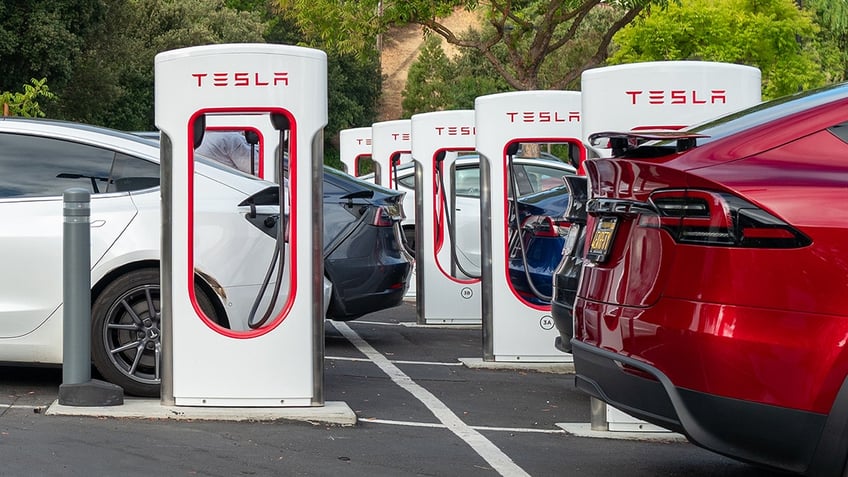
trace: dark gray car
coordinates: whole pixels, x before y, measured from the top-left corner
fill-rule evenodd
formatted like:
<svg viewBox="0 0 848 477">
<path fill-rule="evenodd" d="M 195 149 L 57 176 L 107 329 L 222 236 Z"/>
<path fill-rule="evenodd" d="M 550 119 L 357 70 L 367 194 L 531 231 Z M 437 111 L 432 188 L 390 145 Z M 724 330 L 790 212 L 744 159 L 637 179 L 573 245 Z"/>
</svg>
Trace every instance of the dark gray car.
<svg viewBox="0 0 848 477">
<path fill-rule="evenodd" d="M 325 274 L 332 284 L 332 295 L 326 317 L 335 320 L 351 320 L 368 313 L 400 305 L 408 287 L 411 266 L 411 260 L 403 248 L 400 238 L 400 223 L 403 218 L 403 193 L 360 180 L 330 167 L 325 167 L 323 184 L 324 244 L 324 257 Z"/>
</svg>

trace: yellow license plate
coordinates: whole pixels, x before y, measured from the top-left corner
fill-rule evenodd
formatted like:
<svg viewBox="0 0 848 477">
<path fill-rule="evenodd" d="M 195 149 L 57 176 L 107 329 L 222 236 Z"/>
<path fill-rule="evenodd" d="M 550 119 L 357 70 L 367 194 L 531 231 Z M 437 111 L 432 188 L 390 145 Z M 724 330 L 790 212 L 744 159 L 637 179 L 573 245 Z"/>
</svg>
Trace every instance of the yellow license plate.
<svg viewBox="0 0 848 477">
<path fill-rule="evenodd" d="M 588 259 L 595 262 L 604 262 L 608 258 L 618 221 L 618 217 L 603 217 L 598 222 L 593 235 L 587 255 Z"/>
</svg>

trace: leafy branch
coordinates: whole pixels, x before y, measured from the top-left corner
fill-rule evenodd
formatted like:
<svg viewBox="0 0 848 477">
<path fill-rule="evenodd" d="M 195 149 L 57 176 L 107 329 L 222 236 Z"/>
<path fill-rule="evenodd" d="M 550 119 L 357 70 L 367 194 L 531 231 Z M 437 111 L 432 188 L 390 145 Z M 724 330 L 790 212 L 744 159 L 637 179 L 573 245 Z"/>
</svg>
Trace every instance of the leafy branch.
<svg viewBox="0 0 848 477">
<path fill-rule="evenodd" d="M 30 84 L 24 84 L 23 88 L 23 92 L 4 92 L 0 93 L 0 103 L 3 107 L 3 116 L 9 116 L 10 115 L 28 117 L 44 117 L 45 115 L 38 100 L 40 98 L 47 100 L 53 100 L 58 97 L 50 91 L 45 78 L 39 80 L 32 78 Z"/>
</svg>

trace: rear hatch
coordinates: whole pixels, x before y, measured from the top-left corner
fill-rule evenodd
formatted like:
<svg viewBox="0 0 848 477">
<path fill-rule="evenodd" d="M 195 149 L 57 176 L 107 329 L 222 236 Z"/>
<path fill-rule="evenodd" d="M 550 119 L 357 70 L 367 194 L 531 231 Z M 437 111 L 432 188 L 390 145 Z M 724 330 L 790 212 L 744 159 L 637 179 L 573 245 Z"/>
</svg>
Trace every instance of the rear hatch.
<svg viewBox="0 0 848 477">
<path fill-rule="evenodd" d="M 704 174 L 722 161 L 726 163 L 737 159 L 731 154 L 722 154 L 730 143 L 739 143 L 751 133 L 728 138 L 716 155 L 709 144 L 694 151 L 697 137 L 685 132 L 663 134 L 672 141 L 626 151 L 646 138 L 639 134 L 626 133 L 613 138 L 624 150 L 623 157 L 587 161 L 587 170 L 594 198 L 588 204 L 587 242 L 584 250 L 587 267 L 579 293 L 581 297 L 600 302 L 635 307 L 650 307 L 664 294 L 684 299 L 741 303 L 741 297 L 731 298 L 720 284 L 731 278 L 725 273 L 715 286 L 709 286 L 714 278 L 703 275 L 700 271 L 721 269 L 716 262 L 751 263 L 748 249 L 757 248 L 779 251 L 786 248 L 797 248 L 810 244 L 807 237 L 774 215 L 738 195 L 721 183 L 707 179 Z M 681 279 L 703 281 L 698 288 L 682 283 Z M 708 161 L 713 167 L 691 168 L 692 164 L 703 164 Z M 748 141 L 748 147 L 759 147 L 752 141 Z M 745 303 L 760 305 L 746 298 Z M 770 257 L 766 253 L 756 257 Z"/>
<path fill-rule="evenodd" d="M 615 157 L 586 160 L 585 164 L 591 189 L 588 211 L 584 271 L 578 295 L 589 300 L 618 305 L 644 307 L 653 305 L 670 285 L 670 277 L 696 276 L 685 271 L 696 263 L 710 263 L 712 259 L 698 252 L 713 247 L 696 247 L 718 243 L 721 249 L 743 250 L 752 240 L 793 239 L 796 237 L 772 237 L 763 230 L 774 227 L 768 223 L 776 218 L 740 198 L 720 183 L 707 178 L 708 171 L 779 147 L 789 138 L 804 137 L 829 126 L 829 117 L 819 111 L 835 101 L 846 101 L 846 89 L 835 86 L 775 100 L 680 131 L 601 132 L 590 135 L 590 142 L 597 143 L 608 141 Z M 681 297 L 702 300 L 706 297 Z"/>
<path fill-rule="evenodd" d="M 660 217 L 651 198 L 651 191 L 657 188 L 679 188 L 685 181 L 682 172 L 648 163 L 610 159 L 599 159 L 586 162 L 587 173 L 593 188 L 593 199 L 588 203 L 587 234 L 584 252 L 586 270 L 578 295 L 600 302 L 642 307 L 649 306 L 658 300 L 667 281 L 669 270 L 662 262 L 674 260 L 674 244 L 672 238 L 659 227 Z"/>
</svg>

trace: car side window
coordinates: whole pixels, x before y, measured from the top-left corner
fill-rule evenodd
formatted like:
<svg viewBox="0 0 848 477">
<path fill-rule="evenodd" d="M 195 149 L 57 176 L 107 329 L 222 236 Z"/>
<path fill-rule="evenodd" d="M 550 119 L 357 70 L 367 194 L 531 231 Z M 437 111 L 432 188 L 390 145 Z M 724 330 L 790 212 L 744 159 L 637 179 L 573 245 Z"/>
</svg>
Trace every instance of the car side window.
<svg viewBox="0 0 848 477">
<path fill-rule="evenodd" d="M 480 172 L 479 167 L 467 167 L 463 168 L 457 168 L 454 174 L 454 181 L 455 195 L 464 197 L 479 198 L 480 196 Z"/>
<path fill-rule="evenodd" d="M 525 165 L 524 167 L 533 189 L 533 193 L 547 190 L 564 185 L 563 175 L 573 175 L 560 169 L 553 168 L 535 165 Z"/>
<path fill-rule="evenodd" d="M 74 187 L 86 188 L 93 194 L 106 192 L 110 170 L 115 153 L 108 150 L 64 140 L 17 134 L 0 133 L 0 198 L 61 196 L 65 190 Z"/>
<path fill-rule="evenodd" d="M 848 123 L 842 123 L 828 128 L 831 133 L 847 144 L 848 144 Z"/>
<path fill-rule="evenodd" d="M 398 183 L 408 188 L 413 189 L 415 188 L 415 174 L 411 174 L 406 176 L 400 177 L 398 179 Z"/>
<path fill-rule="evenodd" d="M 159 164 L 140 158 L 120 153 L 117 153 L 113 164 L 108 188 L 107 192 L 122 192 L 133 191 L 157 187 L 160 182 L 160 169 Z"/>
</svg>

